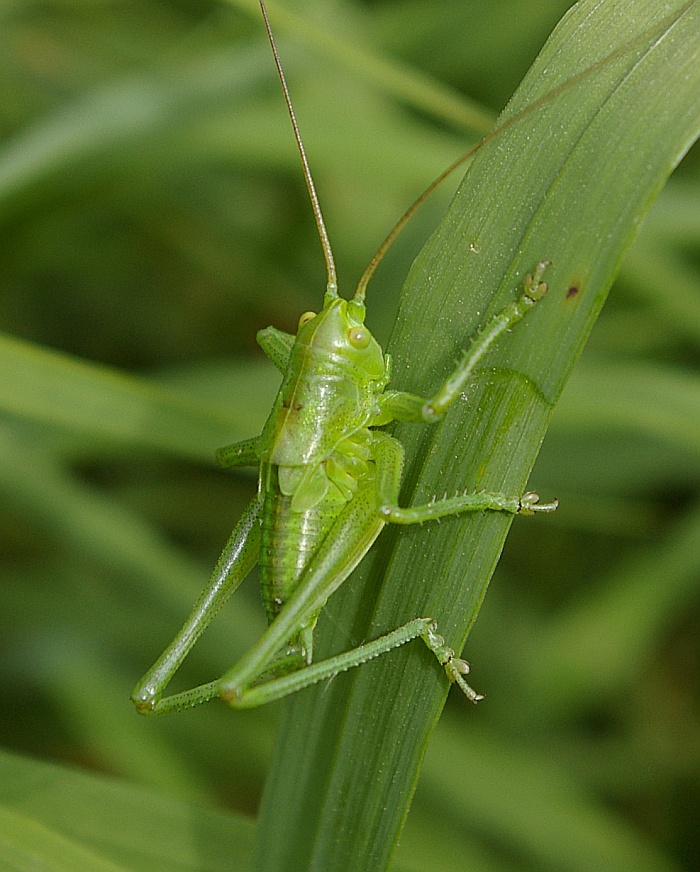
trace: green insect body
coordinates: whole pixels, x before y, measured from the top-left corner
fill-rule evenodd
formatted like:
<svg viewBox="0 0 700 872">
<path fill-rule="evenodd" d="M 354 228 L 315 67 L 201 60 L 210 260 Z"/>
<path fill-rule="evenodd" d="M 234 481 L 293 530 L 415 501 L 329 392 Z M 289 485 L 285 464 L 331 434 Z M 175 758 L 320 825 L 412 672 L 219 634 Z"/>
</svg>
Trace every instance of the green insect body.
<svg viewBox="0 0 700 872">
<path fill-rule="evenodd" d="M 379 259 L 397 233 L 396 227 L 366 272 L 351 300 L 339 297 L 331 249 L 263 2 L 260 2 L 298 146 L 327 265 L 327 287 L 321 312 L 302 314 L 296 336 L 268 327 L 257 335 L 262 349 L 284 376 L 272 410 L 260 436 L 220 449 L 216 458 L 224 468 L 259 467 L 259 491 L 234 530 L 204 592 L 174 640 L 136 687 L 131 698 L 139 712 L 157 714 L 186 708 L 219 696 L 234 707 L 253 707 L 279 698 L 373 659 L 419 637 L 454 681 L 473 702 L 481 698 L 467 683 L 468 664 L 454 655 L 430 617 L 420 617 L 378 638 L 321 662 L 313 662 L 313 632 L 322 607 L 367 553 L 387 523 L 413 524 L 460 513 L 487 510 L 526 514 L 553 511 L 557 503 L 541 504 L 533 492 L 520 497 L 489 493 L 463 493 L 408 508 L 399 507 L 398 500 L 404 456 L 401 442 L 378 428 L 395 421 L 429 424 L 439 420 L 459 397 L 480 361 L 497 339 L 519 321 L 548 290 L 541 277 L 548 265 L 543 260 L 525 280 L 522 294 L 480 328 L 453 373 L 430 399 L 388 389 L 392 364 L 365 325 L 365 287 Z M 163 698 L 164 690 L 202 632 L 257 562 L 260 568 L 263 599 L 268 617 L 268 629 L 238 662 L 218 680 Z"/>
<path fill-rule="evenodd" d="M 303 315 L 296 338 L 274 331 L 282 341 L 290 344 L 288 359 L 284 363 L 285 377 L 257 448 L 261 466 L 260 485 L 263 499 L 260 568 L 263 599 L 270 623 L 276 617 L 296 586 L 303 570 L 344 507 L 374 477 L 370 427 L 379 420 L 381 395 L 389 379 L 388 363 L 380 347 L 363 324 L 365 306 L 334 297 L 319 315 Z M 296 646 L 302 662 L 312 662 L 312 632 L 318 615 L 312 615 L 300 630 Z"/>
</svg>

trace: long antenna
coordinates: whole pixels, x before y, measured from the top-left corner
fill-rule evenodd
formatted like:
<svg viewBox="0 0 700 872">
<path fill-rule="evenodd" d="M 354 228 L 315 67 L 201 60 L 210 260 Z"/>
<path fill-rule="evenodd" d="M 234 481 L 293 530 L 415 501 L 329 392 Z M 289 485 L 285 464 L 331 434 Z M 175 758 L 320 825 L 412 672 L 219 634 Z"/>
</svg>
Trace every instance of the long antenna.
<svg viewBox="0 0 700 872">
<path fill-rule="evenodd" d="M 407 209 L 386 237 L 373 257 L 359 280 L 353 299 L 363 304 L 365 298 L 367 285 L 388 250 L 404 227 L 418 209 L 449 175 L 471 158 L 488 143 L 502 134 L 536 109 L 572 87 L 646 39 L 658 32 L 658 25 L 654 25 L 635 38 L 571 77 L 550 91 L 546 93 L 511 116 L 500 126 L 491 131 L 474 146 L 459 157 L 431 183 L 428 187 Z"/>
<path fill-rule="evenodd" d="M 476 154 L 481 148 L 541 106 L 572 87 L 646 39 L 658 32 L 658 25 L 654 25 L 635 38 L 571 77 L 511 116 L 499 127 L 491 131 L 477 144 L 459 157 L 429 185 L 425 191 L 407 209 L 379 247 L 361 277 L 353 297 L 353 301 L 364 304 L 367 286 L 384 256 L 406 224 L 418 209 L 447 177 Z M 327 294 L 337 298 L 337 276 L 331 246 L 294 112 L 289 92 L 265 6 L 264 0 L 259 0 L 262 13 L 301 159 L 306 183 L 327 267 Z"/>
<path fill-rule="evenodd" d="M 327 280 L 326 294 L 334 297 L 338 297 L 337 276 L 332 249 L 322 213 L 319 200 L 313 180 L 296 118 L 286 80 L 265 6 L 264 0 L 259 0 L 264 22 L 284 96 L 285 101 L 292 125 L 302 164 L 304 176 L 326 264 Z"/>
<path fill-rule="evenodd" d="M 405 226 L 415 213 L 448 176 L 480 149 L 487 140 L 483 138 L 476 146 L 461 156 L 439 175 L 407 209 L 386 237 L 364 271 L 358 283 L 353 299 L 357 302 L 364 302 L 368 283 L 388 250 Z"/>
</svg>

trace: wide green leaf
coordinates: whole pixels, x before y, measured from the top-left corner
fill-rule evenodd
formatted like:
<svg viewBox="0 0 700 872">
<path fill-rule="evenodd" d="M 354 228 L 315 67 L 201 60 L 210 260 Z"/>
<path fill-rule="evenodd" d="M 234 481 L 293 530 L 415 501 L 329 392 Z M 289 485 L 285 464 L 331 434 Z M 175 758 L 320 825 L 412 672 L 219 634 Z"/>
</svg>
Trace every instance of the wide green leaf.
<svg viewBox="0 0 700 872">
<path fill-rule="evenodd" d="M 696 3 L 590 2 L 579 3 L 561 22 L 501 120 L 515 119 L 477 155 L 446 219 L 419 256 L 408 279 L 392 341 L 397 387 L 427 394 L 450 370 L 459 351 L 482 320 L 514 297 L 526 273 L 542 258 L 550 260 L 548 297 L 492 354 L 461 404 L 436 428 L 396 428 L 409 450 L 403 499 L 417 504 L 447 490 L 478 489 L 523 491 L 552 411 L 638 225 L 669 174 L 698 133 L 700 122 L 700 6 Z M 260 828 L 258 869 L 264 870 L 385 870 L 409 805 L 427 741 L 447 695 L 443 673 L 417 644 L 339 678 L 330 686 L 302 693 L 287 706 L 275 763 L 267 785 Z M 363 569 L 331 603 L 321 651 L 342 649 L 351 640 L 370 638 L 417 615 L 434 615 L 446 637 L 459 651 L 476 616 L 509 526 L 509 519 L 490 514 L 385 534 Z M 481 688 L 476 668 L 472 683 Z"/>
<path fill-rule="evenodd" d="M 267 368 L 240 367 L 225 373 L 226 389 L 237 401 L 228 405 L 204 399 L 194 373 L 176 380 L 172 375 L 173 387 L 93 365 L 22 341 L 0 335 L 0 370 L 13 374 L 0 384 L 0 407 L 4 412 L 112 444 L 150 449 L 212 463 L 216 448 L 247 435 L 264 421 L 266 394 L 272 391 L 278 378 Z M 208 390 L 212 393 L 215 376 L 211 367 L 206 373 Z"/>
<path fill-rule="evenodd" d="M 36 872 L 197 872 L 246 872 L 251 869 L 255 828 L 252 820 L 212 809 L 200 803 L 181 801 L 125 782 L 3 752 L 0 756 L 0 868 Z"/>
<path fill-rule="evenodd" d="M 122 872 L 126 870 L 184 872 L 233 872 L 251 869 L 254 827 L 250 821 L 209 809 L 202 805 L 174 800 L 133 785 L 3 753 L 0 757 L 0 866 L 4 869 L 30 869 L 34 872 Z"/>
</svg>

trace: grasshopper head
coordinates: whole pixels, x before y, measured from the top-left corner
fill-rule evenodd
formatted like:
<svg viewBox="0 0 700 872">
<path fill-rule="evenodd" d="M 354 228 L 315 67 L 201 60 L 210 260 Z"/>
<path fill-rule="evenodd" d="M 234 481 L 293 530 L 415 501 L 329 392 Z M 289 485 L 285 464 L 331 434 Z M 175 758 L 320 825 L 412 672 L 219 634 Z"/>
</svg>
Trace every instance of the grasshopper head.
<svg viewBox="0 0 700 872">
<path fill-rule="evenodd" d="M 324 306 L 320 313 L 307 312 L 300 317 L 296 344 L 309 348 L 311 352 L 330 354 L 341 368 L 347 367 L 348 371 L 358 375 L 362 374 L 371 381 L 383 380 L 386 370 L 384 356 L 381 348 L 364 323 L 365 315 L 365 304 L 352 300 L 346 300 L 338 296 L 332 297 L 327 296 L 324 302 Z"/>
</svg>

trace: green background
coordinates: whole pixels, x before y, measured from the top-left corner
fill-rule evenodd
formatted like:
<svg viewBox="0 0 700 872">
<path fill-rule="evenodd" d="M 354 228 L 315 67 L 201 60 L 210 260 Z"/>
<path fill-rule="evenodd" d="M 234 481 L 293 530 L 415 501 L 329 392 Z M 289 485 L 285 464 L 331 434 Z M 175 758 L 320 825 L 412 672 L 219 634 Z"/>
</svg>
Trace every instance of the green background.
<svg viewBox="0 0 700 872">
<path fill-rule="evenodd" d="M 5 749 L 109 775 L 156 790 L 112 805 L 103 827 L 147 843 L 128 813 L 173 811 L 167 837 L 134 856 L 134 868 L 216 868 L 213 849 L 176 849 L 178 799 L 252 815 L 257 811 L 280 709 L 234 714 L 217 704 L 157 721 L 138 720 L 126 699 L 136 678 L 162 649 L 192 604 L 255 483 L 214 469 L 214 448 L 258 432 L 277 381 L 255 346 L 255 331 L 268 323 L 292 331 L 301 312 L 319 306 L 324 269 L 276 79 L 254 4 L 14 2 L 0 12 L 1 403 L 0 434 L 0 664 L 3 692 L 0 740 Z M 517 522 L 467 647 L 476 685 L 488 698 L 475 710 L 455 694 L 434 735 L 397 859 L 411 869 L 622 869 L 616 850 L 636 869 L 694 869 L 700 857 L 697 828 L 700 745 L 698 630 L 700 430 L 700 209 L 697 155 L 688 156 L 656 203 L 624 267 L 556 414 L 530 482 L 562 503 L 557 516 Z M 489 127 L 568 4 L 410 2 L 294 4 L 301 17 L 330 37 L 313 45 L 313 30 L 280 20 L 278 36 L 346 294 L 396 217 L 437 173 Z M 264 626 L 253 583 L 209 630 L 183 669 L 183 682 L 204 681 L 227 667 Z M 429 202 L 393 249 L 368 293 L 369 324 L 383 342 L 389 335 L 402 278 L 450 199 L 446 189 Z M 202 812 L 195 845 L 216 845 L 230 864 L 225 825 Z M 42 776 L 8 761 L 5 779 L 17 795 Z M 11 839 L 0 859 L 14 869 Z M 10 806 L 7 832 L 21 832 Z"/>
</svg>

